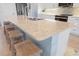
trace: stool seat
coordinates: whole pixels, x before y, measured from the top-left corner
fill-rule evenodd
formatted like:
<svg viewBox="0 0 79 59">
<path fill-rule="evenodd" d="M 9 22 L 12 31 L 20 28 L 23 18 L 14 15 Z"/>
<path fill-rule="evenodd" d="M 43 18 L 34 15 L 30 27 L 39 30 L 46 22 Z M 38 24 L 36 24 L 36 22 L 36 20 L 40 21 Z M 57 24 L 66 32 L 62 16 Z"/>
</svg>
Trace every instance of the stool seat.
<svg viewBox="0 0 79 59">
<path fill-rule="evenodd" d="M 8 31 L 9 38 L 14 38 L 18 37 L 23 36 L 23 33 L 19 32 L 21 31 L 15 30 L 11 30 L 13 31 Z"/>
<path fill-rule="evenodd" d="M 19 56 L 32 56 L 41 55 L 39 54 L 43 51 L 41 49 L 36 46 L 36 45 L 31 42 L 33 41 L 27 40 L 16 44 L 15 45 L 16 55 Z"/>
</svg>

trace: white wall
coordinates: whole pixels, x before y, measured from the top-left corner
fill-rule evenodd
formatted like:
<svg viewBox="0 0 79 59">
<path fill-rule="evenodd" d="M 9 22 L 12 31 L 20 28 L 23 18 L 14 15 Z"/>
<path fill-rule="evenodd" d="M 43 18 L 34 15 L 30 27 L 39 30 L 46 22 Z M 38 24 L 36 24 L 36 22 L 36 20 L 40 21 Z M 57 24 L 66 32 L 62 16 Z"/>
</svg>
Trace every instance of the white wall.
<svg viewBox="0 0 79 59">
<path fill-rule="evenodd" d="M 16 12 L 16 7 L 14 3 L 0 3 L 0 21 L 3 22 L 6 18 L 8 16 L 16 16 L 17 15 Z"/>
<path fill-rule="evenodd" d="M 57 8 L 58 7 L 58 3 L 38 3 L 38 13 L 39 13 L 44 9 L 48 9 Z"/>
<path fill-rule="evenodd" d="M 40 13 L 43 11 L 41 10 L 48 9 L 58 8 L 58 3 L 38 3 L 38 17 L 42 16 L 41 15 Z M 54 17 L 53 16 L 53 18 L 54 18 Z"/>
<path fill-rule="evenodd" d="M 39 7 L 44 8 L 57 8 L 58 7 L 58 3 L 38 3 Z"/>
</svg>

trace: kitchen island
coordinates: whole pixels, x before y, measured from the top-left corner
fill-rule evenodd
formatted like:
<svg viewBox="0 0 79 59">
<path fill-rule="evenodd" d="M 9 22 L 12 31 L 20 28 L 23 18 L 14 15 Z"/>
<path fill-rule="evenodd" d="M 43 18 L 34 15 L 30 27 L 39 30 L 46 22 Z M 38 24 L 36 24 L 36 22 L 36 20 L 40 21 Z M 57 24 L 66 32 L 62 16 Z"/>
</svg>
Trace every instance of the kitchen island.
<svg viewBox="0 0 79 59">
<path fill-rule="evenodd" d="M 4 21 L 9 21 L 13 23 L 25 32 L 28 37 L 30 37 L 33 42 L 39 47 L 43 50 L 43 51 L 42 55 L 47 56 L 58 56 L 56 55 L 61 56 L 63 56 L 67 47 L 69 35 L 70 35 L 70 31 L 72 30 L 73 26 L 72 24 L 64 22 L 56 21 L 55 20 L 53 21 L 43 20 L 45 19 L 34 21 L 35 20 L 31 20 L 24 16 L 18 16 L 16 17 L 9 17 Z"/>
</svg>

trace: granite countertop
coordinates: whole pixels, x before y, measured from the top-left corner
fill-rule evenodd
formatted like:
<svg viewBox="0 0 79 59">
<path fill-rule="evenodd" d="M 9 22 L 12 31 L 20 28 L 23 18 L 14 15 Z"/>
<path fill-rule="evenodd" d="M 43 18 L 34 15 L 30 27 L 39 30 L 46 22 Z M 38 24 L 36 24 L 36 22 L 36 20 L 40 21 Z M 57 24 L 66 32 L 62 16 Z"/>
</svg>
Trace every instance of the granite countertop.
<svg viewBox="0 0 79 59">
<path fill-rule="evenodd" d="M 40 41 L 44 40 L 49 37 L 54 35 L 67 29 L 73 28 L 72 24 L 65 22 L 57 21 L 53 20 L 55 21 L 41 20 L 36 21 L 30 20 L 28 20 L 28 18 L 23 16 L 19 16 L 17 17 L 8 17 L 6 20 L 6 21 L 10 21 L 20 28 L 25 32 L 32 36 L 34 38 L 38 41 Z"/>
</svg>

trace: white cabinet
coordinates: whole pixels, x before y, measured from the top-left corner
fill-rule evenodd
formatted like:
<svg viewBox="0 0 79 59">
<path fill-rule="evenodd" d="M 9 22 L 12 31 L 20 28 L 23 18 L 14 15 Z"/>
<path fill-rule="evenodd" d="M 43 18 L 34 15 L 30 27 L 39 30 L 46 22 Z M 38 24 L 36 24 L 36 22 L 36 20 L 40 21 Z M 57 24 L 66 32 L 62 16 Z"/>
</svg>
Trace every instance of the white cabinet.
<svg viewBox="0 0 79 59">
<path fill-rule="evenodd" d="M 74 23 L 75 24 L 79 24 L 79 17 L 71 16 L 68 17 L 68 22 Z"/>
<path fill-rule="evenodd" d="M 69 43 L 68 39 L 69 41 L 69 37 L 71 29 L 69 29 L 64 31 L 60 33 L 59 33 L 58 37 L 57 46 L 56 55 L 59 56 L 63 56 L 64 55 L 66 50 L 68 46 L 68 41 Z"/>
<path fill-rule="evenodd" d="M 67 48 L 68 41 L 71 29 L 67 29 L 69 30 L 65 30 L 62 32 L 57 34 L 52 37 L 52 41 L 50 42 L 52 42 L 51 47 L 51 55 L 59 56 L 63 56 Z"/>
<path fill-rule="evenodd" d="M 79 17 L 73 16 L 69 16 L 68 18 L 68 22 L 72 23 L 77 25 L 78 27 L 74 27 L 74 28 L 71 32 L 71 33 L 76 35 L 79 36 L 79 21 Z"/>
</svg>

